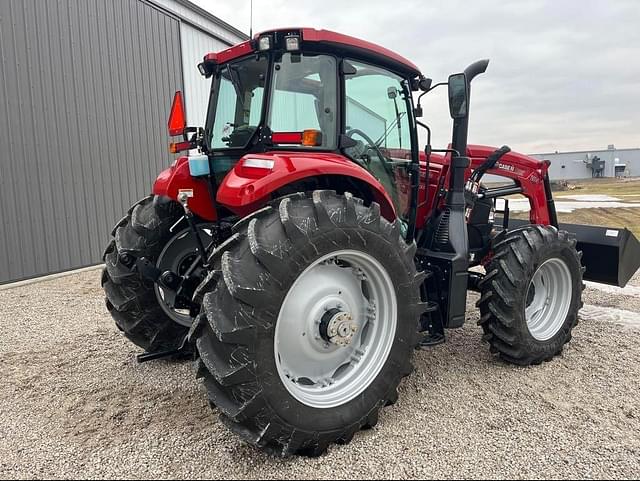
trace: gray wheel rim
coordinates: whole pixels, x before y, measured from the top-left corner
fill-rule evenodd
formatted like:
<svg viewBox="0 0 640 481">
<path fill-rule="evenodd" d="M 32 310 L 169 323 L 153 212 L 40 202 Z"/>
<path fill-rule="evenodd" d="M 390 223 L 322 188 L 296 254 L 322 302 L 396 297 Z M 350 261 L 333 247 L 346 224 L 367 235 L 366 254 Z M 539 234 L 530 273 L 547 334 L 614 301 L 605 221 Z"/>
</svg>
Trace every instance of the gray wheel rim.
<svg viewBox="0 0 640 481">
<path fill-rule="evenodd" d="M 286 296 L 279 313 L 274 338 L 275 358 L 280 379 L 291 395 L 307 406 L 326 409 L 342 405 L 356 398 L 370 386 L 385 365 L 394 341 L 397 325 L 397 301 L 393 283 L 386 270 L 378 260 L 366 253 L 354 250 L 340 250 L 324 256 L 312 263 L 296 280 Z M 330 316 L 331 320 L 323 338 L 322 325 Z M 338 333 L 327 342 L 326 336 L 333 332 Z"/>
<path fill-rule="evenodd" d="M 185 228 L 172 237 L 167 243 L 160 254 L 156 262 L 156 267 L 163 272 L 169 270 L 182 275 L 183 271 L 196 259 L 197 244 L 191 231 L 190 228 Z M 154 289 L 159 303 L 163 311 L 174 321 L 179 324 L 188 327 L 192 326 L 193 318 L 189 315 L 189 311 L 184 309 L 174 309 L 173 304 L 175 297 L 175 293 L 161 286 L 157 283 L 154 283 Z M 198 228 L 201 234 L 205 247 L 211 243 L 213 238 L 213 224 L 199 224 Z"/>
<path fill-rule="evenodd" d="M 569 311 L 572 295 L 572 278 L 570 270 L 565 261 L 559 258 L 552 258 L 543 263 L 536 271 L 529 285 L 527 292 L 527 303 L 525 311 L 527 326 L 530 333 L 537 341 L 546 341 L 555 336 L 564 324 Z"/>
</svg>

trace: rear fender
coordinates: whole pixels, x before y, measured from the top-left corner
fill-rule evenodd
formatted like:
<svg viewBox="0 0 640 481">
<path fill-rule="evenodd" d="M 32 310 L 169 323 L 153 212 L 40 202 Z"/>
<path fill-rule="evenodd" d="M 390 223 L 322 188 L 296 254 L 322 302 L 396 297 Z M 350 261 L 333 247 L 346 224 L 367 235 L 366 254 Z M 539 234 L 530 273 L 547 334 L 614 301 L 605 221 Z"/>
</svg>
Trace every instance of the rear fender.
<svg viewBox="0 0 640 481">
<path fill-rule="evenodd" d="M 189 166 L 188 157 L 184 156 L 178 158 L 172 166 L 160 173 L 155 182 L 153 188 L 153 194 L 159 196 L 163 196 L 177 202 L 180 191 L 187 191 L 190 196 L 188 204 L 191 211 L 196 215 L 204 220 L 213 221 L 217 220 L 217 215 L 214 203 L 206 179 L 192 177 L 190 173 Z"/>
<path fill-rule="evenodd" d="M 217 191 L 216 201 L 238 215 L 245 216 L 260 208 L 272 199 L 272 194 L 291 184 L 305 179 L 328 175 L 350 177 L 366 183 L 371 189 L 373 199 L 380 205 L 381 213 L 388 221 L 393 221 L 397 216 L 391 199 L 380 182 L 376 178 L 363 168 L 341 155 L 323 152 L 312 152 L 308 153 L 296 152 L 277 152 L 279 153 L 251 154 L 247 156 L 256 159 L 273 160 L 273 167 L 267 175 L 259 178 L 252 178 L 243 173 L 242 164 L 242 158 L 226 176 Z"/>
</svg>

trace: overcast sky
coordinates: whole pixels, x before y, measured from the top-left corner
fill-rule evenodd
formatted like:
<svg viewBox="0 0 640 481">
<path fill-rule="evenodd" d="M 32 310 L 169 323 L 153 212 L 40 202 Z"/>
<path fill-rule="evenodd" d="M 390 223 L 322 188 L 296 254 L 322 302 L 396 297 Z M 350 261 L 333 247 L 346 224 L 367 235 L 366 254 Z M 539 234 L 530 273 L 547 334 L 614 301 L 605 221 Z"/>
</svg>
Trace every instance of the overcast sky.
<svg viewBox="0 0 640 481">
<path fill-rule="evenodd" d="M 440 82 L 479 58 L 491 58 L 488 72 L 474 81 L 471 105 L 470 142 L 494 145 L 508 144 L 515 150 L 531 153 L 560 151 L 602 149 L 613 143 L 617 148 L 640 147 L 640 0 L 548 0 L 401 1 L 381 0 L 317 0 L 313 1 L 253 0 L 253 32 L 279 27 L 306 26 L 335 30 L 380 44 L 412 60 L 426 76 Z M 435 144 L 442 145 L 449 141 L 451 125 L 446 104 L 446 89 L 428 94 L 424 100 L 425 119 L 434 129 Z M 249 31 L 249 0 L 191 0 L 215 15 L 245 32 Z"/>
</svg>

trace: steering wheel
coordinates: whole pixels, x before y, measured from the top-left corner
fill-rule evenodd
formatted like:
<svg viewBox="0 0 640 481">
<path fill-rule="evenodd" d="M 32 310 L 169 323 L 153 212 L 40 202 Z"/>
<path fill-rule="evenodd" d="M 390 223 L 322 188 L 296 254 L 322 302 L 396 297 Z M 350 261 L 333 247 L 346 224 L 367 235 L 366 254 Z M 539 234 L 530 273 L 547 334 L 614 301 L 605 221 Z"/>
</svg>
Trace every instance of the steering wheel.
<svg viewBox="0 0 640 481">
<path fill-rule="evenodd" d="M 353 139 L 354 134 L 358 135 L 364 139 L 367 143 L 364 153 L 372 149 L 379 157 L 383 163 L 387 163 L 387 158 L 373 140 L 365 133 L 361 129 L 354 128 L 345 133 L 348 137 Z"/>
<path fill-rule="evenodd" d="M 230 134 L 220 139 L 226 143 L 230 147 L 242 147 L 246 145 L 256 131 L 256 127 L 248 125 L 241 125 L 237 126 L 234 126 L 234 128 Z"/>
</svg>

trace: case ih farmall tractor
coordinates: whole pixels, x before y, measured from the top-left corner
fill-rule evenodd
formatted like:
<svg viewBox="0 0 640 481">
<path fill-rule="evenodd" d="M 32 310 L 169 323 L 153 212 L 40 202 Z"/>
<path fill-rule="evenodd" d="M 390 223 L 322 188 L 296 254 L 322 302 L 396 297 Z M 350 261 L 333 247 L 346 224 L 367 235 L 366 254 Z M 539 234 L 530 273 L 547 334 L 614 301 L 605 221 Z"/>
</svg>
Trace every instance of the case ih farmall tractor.
<svg viewBox="0 0 640 481">
<path fill-rule="evenodd" d="M 224 423 L 248 442 L 276 453 L 320 455 L 331 442 L 348 443 L 358 430 L 376 425 L 380 408 L 396 402 L 399 382 L 411 372 L 411 352 L 443 341 L 445 330 L 464 325 L 468 289 L 479 292 L 480 324 L 491 351 L 509 363 L 535 365 L 559 355 L 577 322 L 584 279 L 624 286 L 640 263 L 639 242 L 626 230 L 558 224 L 547 171 L 550 163 L 501 149 L 466 144 L 471 81 L 487 68 L 488 61 L 476 62 L 443 84 L 433 85 L 413 63 L 384 48 L 345 35 L 312 29 L 272 30 L 220 53 L 207 55 L 198 69 L 213 80 L 205 128 L 186 128 L 181 95 L 176 93 L 169 123 L 170 134 L 184 137 L 170 148 L 176 152 L 198 149 L 200 154 L 180 158 L 157 178 L 152 195 L 138 202 L 117 225 L 105 255 L 104 285 L 109 310 L 125 336 L 146 350 L 140 361 L 192 352 L 212 405 L 218 409 Z M 420 97 L 439 85 L 448 85 L 454 139 L 446 150 L 419 149 L 418 132 L 422 110 L 411 94 L 422 90 Z M 516 194 L 527 197 L 531 206 L 529 222 L 510 222 L 507 201 L 496 222 L 496 199 Z M 507 186 L 488 188 L 481 181 L 486 173 L 508 179 Z"/>
</svg>

